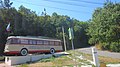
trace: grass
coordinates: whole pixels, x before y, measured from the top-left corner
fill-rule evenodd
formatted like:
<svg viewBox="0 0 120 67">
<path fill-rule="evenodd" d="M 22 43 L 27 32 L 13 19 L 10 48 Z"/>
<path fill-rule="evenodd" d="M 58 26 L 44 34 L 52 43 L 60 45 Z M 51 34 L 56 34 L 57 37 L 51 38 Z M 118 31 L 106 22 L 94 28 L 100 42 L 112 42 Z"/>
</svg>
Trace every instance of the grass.
<svg viewBox="0 0 120 67">
<path fill-rule="evenodd" d="M 26 64 L 21 64 L 23 65 L 17 66 L 20 67 L 30 67 Z"/>
<path fill-rule="evenodd" d="M 100 62 L 102 63 L 111 64 L 115 64 L 120 63 L 120 59 L 113 58 L 101 56 L 98 57 Z M 92 61 L 92 55 L 90 54 L 86 54 L 81 52 L 75 51 L 75 54 L 78 55 L 83 55 L 84 57 L 85 58 Z M 73 53 L 73 51 L 69 51 L 69 53 Z"/>
<path fill-rule="evenodd" d="M 68 51 L 68 53 L 70 53 L 72 58 L 74 58 L 78 61 L 76 62 L 81 62 L 80 65 L 81 65 L 94 65 L 90 63 L 90 62 L 86 60 L 84 56 L 85 54 L 84 53 L 80 53 L 76 51 L 70 51 L 72 50 Z M 80 57 L 81 56 L 81 58 L 77 58 Z M 89 57 L 90 57 L 90 56 L 89 55 Z M 82 58 L 83 58 L 83 59 L 82 60 Z M 85 64 L 83 64 L 83 63 L 84 63 Z"/>
<path fill-rule="evenodd" d="M 1 56 L 0 57 L 0 61 L 3 61 L 5 57 Z"/>
<path fill-rule="evenodd" d="M 46 58 L 48 59 L 43 59 L 37 62 L 38 63 L 34 63 L 27 65 L 30 67 L 57 67 L 55 66 L 60 67 L 65 66 L 69 67 L 73 67 L 75 64 L 75 62 L 71 59 L 66 56 L 63 56 L 59 57 L 55 58 L 57 57 Z"/>
<path fill-rule="evenodd" d="M 81 67 L 81 65 L 85 65 L 85 64 L 90 65 L 88 64 L 92 65 L 92 64 L 85 60 L 78 59 L 79 58 L 74 57 L 72 52 L 74 51 L 71 51 L 71 54 L 66 56 L 67 55 L 58 57 L 52 57 L 45 59 L 43 59 L 33 63 L 20 65 L 19 67 L 25 67 L 23 66 L 28 67 L 26 66 L 31 67 L 61 67 L 65 66 L 68 67 L 72 67 L 77 65 L 77 66 Z M 76 59 L 75 61 L 72 59 Z M 84 64 L 82 64 L 83 62 Z M 77 53 L 76 52 L 76 54 L 77 54 Z M 81 55 L 81 54 L 80 53 L 80 55 Z M 68 56 L 69 56 L 69 57 L 68 58 Z M 70 57 L 72 58 L 69 58 Z M 93 65 L 93 67 L 94 67 L 94 66 Z"/>
<path fill-rule="evenodd" d="M 100 61 L 101 63 L 112 64 L 120 64 L 120 59 L 118 59 L 107 57 L 99 56 Z"/>
<path fill-rule="evenodd" d="M 53 61 L 54 64 L 60 66 L 70 66 L 75 65 L 75 62 L 71 59 L 66 56 L 61 56 L 63 57 L 56 58 L 55 61 Z"/>
<path fill-rule="evenodd" d="M 51 57 L 49 58 L 40 60 L 39 62 L 53 62 L 55 59 L 55 57 Z"/>
<path fill-rule="evenodd" d="M 1 56 L 0 57 L 0 63 L 4 63 L 5 57 Z"/>
<path fill-rule="evenodd" d="M 66 55 L 58 57 L 51 57 L 46 59 L 42 59 L 36 62 L 32 62 L 34 63 L 20 65 L 19 67 L 62 67 L 64 66 L 68 67 L 72 67 L 76 65 L 79 67 L 82 65 L 92 65 L 92 67 L 96 67 L 88 61 L 86 60 L 91 60 L 92 62 L 92 55 L 91 54 L 87 54 L 80 52 L 76 51 L 78 50 L 73 51 L 71 50 L 66 52 L 70 53 L 70 55 L 67 55 L 66 57 Z M 108 57 L 99 56 L 99 59 L 101 63 L 106 63 L 104 64 L 112 63 L 117 64 L 115 63 L 120 63 L 120 59 L 116 59 Z M 82 56 L 84 56 L 82 57 L 86 59 L 83 59 L 77 58 L 81 56 Z M 77 59 L 75 61 L 72 59 Z M 77 57 L 75 56 L 79 56 Z M 70 57 L 72 58 L 69 58 Z"/>
</svg>

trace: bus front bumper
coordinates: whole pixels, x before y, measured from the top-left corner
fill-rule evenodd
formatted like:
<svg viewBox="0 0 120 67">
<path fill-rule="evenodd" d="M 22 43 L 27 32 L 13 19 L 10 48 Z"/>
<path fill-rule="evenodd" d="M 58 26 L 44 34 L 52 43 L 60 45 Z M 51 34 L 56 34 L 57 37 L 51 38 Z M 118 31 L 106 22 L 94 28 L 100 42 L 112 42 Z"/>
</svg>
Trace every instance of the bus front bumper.
<svg viewBox="0 0 120 67">
<path fill-rule="evenodd" d="M 20 53 L 17 51 L 4 51 L 4 54 L 7 55 L 15 55 Z"/>
</svg>

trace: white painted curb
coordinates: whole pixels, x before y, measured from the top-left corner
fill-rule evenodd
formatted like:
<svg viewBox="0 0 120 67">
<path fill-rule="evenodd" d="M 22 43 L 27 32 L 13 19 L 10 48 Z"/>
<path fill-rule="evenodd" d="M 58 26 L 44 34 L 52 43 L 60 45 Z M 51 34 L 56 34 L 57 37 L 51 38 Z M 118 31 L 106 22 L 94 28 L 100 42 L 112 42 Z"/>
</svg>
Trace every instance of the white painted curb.
<svg viewBox="0 0 120 67">
<path fill-rule="evenodd" d="M 25 63 L 29 61 L 30 61 L 30 56 L 18 56 L 20 57 L 14 56 L 16 57 L 5 57 L 5 64 L 10 65 L 10 66 L 16 64 L 20 64 Z"/>
<path fill-rule="evenodd" d="M 34 55 L 20 56 L 6 56 L 5 59 L 5 64 L 12 66 L 12 65 L 23 64 L 24 63 L 37 61 L 41 59 L 46 58 L 52 57 L 52 54 L 46 54 L 48 55 L 43 54 L 41 55 Z M 60 56 L 67 53 L 62 52 L 60 53 L 56 53 L 53 55 L 58 56 Z"/>
</svg>

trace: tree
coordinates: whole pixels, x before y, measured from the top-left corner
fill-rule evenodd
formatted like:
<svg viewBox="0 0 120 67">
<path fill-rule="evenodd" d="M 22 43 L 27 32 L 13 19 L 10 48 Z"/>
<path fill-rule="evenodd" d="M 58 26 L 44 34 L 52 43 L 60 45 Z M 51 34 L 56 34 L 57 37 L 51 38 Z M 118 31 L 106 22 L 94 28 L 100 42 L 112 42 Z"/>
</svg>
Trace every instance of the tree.
<svg viewBox="0 0 120 67">
<path fill-rule="evenodd" d="M 107 49 L 111 50 L 111 47 L 112 43 L 118 42 L 116 44 L 116 45 L 120 45 L 119 43 L 120 39 L 120 27 L 119 29 L 120 25 L 120 18 L 119 20 L 120 16 L 120 3 L 114 3 L 110 2 L 108 3 L 104 3 L 106 4 L 102 7 L 104 8 L 98 8 L 94 11 L 93 15 L 92 20 L 89 25 L 87 32 L 89 33 L 86 33 L 90 36 L 89 43 L 91 44 L 102 43 L 104 48 Z"/>
</svg>

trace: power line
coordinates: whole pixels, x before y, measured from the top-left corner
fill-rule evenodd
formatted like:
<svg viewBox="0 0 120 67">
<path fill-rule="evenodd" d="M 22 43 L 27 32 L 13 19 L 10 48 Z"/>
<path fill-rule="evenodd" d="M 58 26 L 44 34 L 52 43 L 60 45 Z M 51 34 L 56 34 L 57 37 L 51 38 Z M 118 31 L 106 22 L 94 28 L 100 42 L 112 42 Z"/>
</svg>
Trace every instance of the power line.
<svg viewBox="0 0 120 67">
<path fill-rule="evenodd" d="M 55 7 L 43 5 L 40 5 L 31 3 L 19 1 L 13 0 L 16 2 L 17 2 L 21 3 L 19 2 L 32 5 L 37 6 L 41 6 L 51 8 L 62 10 L 64 10 L 72 12 L 81 12 L 86 14 L 87 13 L 87 14 L 91 12 L 85 12 L 86 11 L 83 12 L 81 11 L 68 9 Z"/>
<path fill-rule="evenodd" d="M 90 6 L 86 6 L 78 4 L 67 2 L 60 1 L 48 0 L 42 0 L 45 1 L 57 3 L 68 5 L 76 6 L 83 7 L 88 7 Z M 80 0 L 71 0 L 69 1 L 74 1 L 87 3 L 94 4 L 103 5 L 103 3 L 92 2 L 88 1 Z"/>
<path fill-rule="evenodd" d="M 69 1 L 74 1 L 87 3 L 94 4 L 103 5 L 104 3 L 93 2 L 89 1 L 79 0 L 71 0 Z"/>
<path fill-rule="evenodd" d="M 86 6 L 85 6 L 78 4 L 71 3 L 59 1 L 47 0 L 43 0 L 45 1 L 57 3 L 68 5 L 77 6 L 84 7 L 88 7 Z"/>
</svg>

